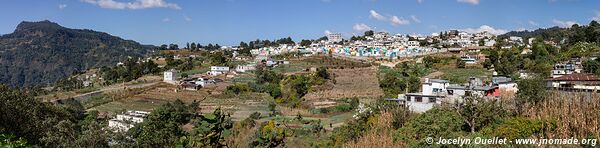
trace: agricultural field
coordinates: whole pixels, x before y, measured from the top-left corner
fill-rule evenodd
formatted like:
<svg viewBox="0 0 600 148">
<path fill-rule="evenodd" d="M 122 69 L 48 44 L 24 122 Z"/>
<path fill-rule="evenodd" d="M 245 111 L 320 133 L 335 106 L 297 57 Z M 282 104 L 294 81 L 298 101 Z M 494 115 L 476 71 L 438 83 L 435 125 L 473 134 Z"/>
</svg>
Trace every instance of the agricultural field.
<svg viewBox="0 0 600 148">
<path fill-rule="evenodd" d="M 330 99 L 334 100 L 338 99 L 355 97 L 362 98 L 377 98 L 383 95 L 383 90 L 379 86 L 377 75 L 378 69 L 377 67 L 369 67 L 365 68 L 343 69 L 329 69 L 328 71 L 333 75 L 334 81 L 333 83 L 326 83 L 325 86 L 312 87 L 317 90 L 315 90 L 308 93 L 304 98 L 307 100 L 313 100 Z"/>
<path fill-rule="evenodd" d="M 372 65 L 369 63 L 360 62 L 347 59 L 344 59 L 326 56 L 312 56 L 308 57 L 293 58 L 288 60 L 290 64 L 281 65 L 273 68 L 273 71 L 280 73 L 287 74 L 300 73 L 308 71 L 311 68 L 316 68 L 323 67 L 335 69 L 344 69 L 365 67 L 369 67 Z"/>
<path fill-rule="evenodd" d="M 265 100 L 271 98 L 267 94 L 259 93 L 249 93 L 237 95 L 227 95 L 222 93 L 228 85 L 232 85 L 228 82 L 220 83 L 196 91 L 182 90 L 177 89 L 176 86 L 165 83 L 160 83 L 156 85 L 141 89 L 137 89 L 125 90 L 111 93 L 101 97 L 95 97 L 83 102 L 85 107 L 92 107 L 87 110 L 96 110 L 100 112 L 117 113 L 127 110 L 132 110 L 151 111 L 155 108 L 163 104 L 179 99 L 188 104 L 196 101 L 200 102 L 200 108 L 199 112 L 204 113 L 209 113 L 219 107 L 223 110 L 230 113 L 235 120 L 247 118 L 251 113 L 258 112 L 264 114 L 268 114 L 268 108 Z"/>
</svg>

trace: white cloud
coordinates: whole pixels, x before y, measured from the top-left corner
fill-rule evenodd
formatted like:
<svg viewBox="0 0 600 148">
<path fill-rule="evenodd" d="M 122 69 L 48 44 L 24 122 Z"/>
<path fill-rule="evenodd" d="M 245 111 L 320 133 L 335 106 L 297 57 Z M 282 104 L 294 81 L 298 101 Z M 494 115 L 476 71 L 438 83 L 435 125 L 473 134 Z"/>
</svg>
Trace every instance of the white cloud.
<svg viewBox="0 0 600 148">
<path fill-rule="evenodd" d="M 62 10 L 66 8 L 68 6 L 65 4 L 59 4 L 58 7 L 61 11 Z"/>
<path fill-rule="evenodd" d="M 326 35 L 332 34 L 333 33 L 329 30 L 325 30 L 324 33 Z"/>
<path fill-rule="evenodd" d="M 392 16 L 390 20 L 391 24 L 395 26 L 403 25 L 407 25 L 410 24 L 410 21 L 401 17 L 400 18 L 396 16 Z"/>
<path fill-rule="evenodd" d="M 371 27 L 370 27 L 367 25 L 362 23 L 360 24 L 356 24 L 353 26 L 353 30 L 357 32 L 363 32 L 367 31 L 372 30 Z"/>
<path fill-rule="evenodd" d="M 136 0 L 132 2 L 119 2 L 112 0 L 81 0 L 84 2 L 92 4 L 97 5 L 103 8 L 116 9 L 131 9 L 133 10 L 151 8 L 161 8 L 182 9 L 177 4 L 173 3 L 169 3 L 162 0 Z"/>
<path fill-rule="evenodd" d="M 458 29 L 469 33 L 477 33 L 487 31 L 489 33 L 497 35 L 503 34 L 509 31 L 501 29 L 496 29 L 490 26 L 486 25 L 483 25 L 478 28 L 472 28 Z"/>
<path fill-rule="evenodd" d="M 380 14 L 373 10 L 370 10 L 370 18 L 373 18 L 380 21 L 386 21 L 387 19 L 386 17 Z"/>
<path fill-rule="evenodd" d="M 420 20 L 414 15 L 409 16 L 411 17 L 412 21 L 417 23 L 421 23 L 421 20 Z"/>
<path fill-rule="evenodd" d="M 531 20 L 527 22 L 529 23 L 529 24 L 533 26 L 538 26 L 540 25 L 536 22 Z"/>
<path fill-rule="evenodd" d="M 591 18 L 593 19 L 592 20 L 600 21 L 600 11 L 595 11 L 595 16 Z"/>
<path fill-rule="evenodd" d="M 192 21 L 192 19 L 186 15 L 184 15 L 184 19 L 187 21 Z"/>
<path fill-rule="evenodd" d="M 457 0 L 457 2 L 466 3 L 474 5 L 478 5 L 480 1 L 481 0 Z"/>
<path fill-rule="evenodd" d="M 577 22 L 573 21 L 563 21 L 555 19 L 553 19 L 552 22 L 556 25 L 560 27 L 567 28 L 568 28 L 575 24 L 579 24 Z"/>
<path fill-rule="evenodd" d="M 421 3 L 425 0 L 417 0 L 418 3 Z"/>
<path fill-rule="evenodd" d="M 162 19 L 162 22 L 169 22 L 170 20 L 170 18 L 166 18 Z"/>
</svg>

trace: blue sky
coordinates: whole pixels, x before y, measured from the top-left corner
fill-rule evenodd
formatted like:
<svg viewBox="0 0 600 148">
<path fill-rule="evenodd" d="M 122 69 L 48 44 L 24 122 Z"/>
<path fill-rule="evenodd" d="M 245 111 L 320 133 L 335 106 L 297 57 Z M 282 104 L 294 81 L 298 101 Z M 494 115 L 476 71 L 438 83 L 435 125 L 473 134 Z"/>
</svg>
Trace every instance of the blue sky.
<svg viewBox="0 0 600 148">
<path fill-rule="evenodd" d="M 367 29 L 395 33 L 428 35 L 434 32 L 451 29 L 461 29 L 469 31 L 488 30 L 500 33 L 513 30 L 533 29 L 554 26 L 566 26 L 574 23 L 587 24 L 593 19 L 600 20 L 600 1 L 596 0 L 42 0 L 0 0 L 0 34 L 10 34 L 19 22 L 49 20 L 71 28 L 83 28 L 106 32 L 127 39 L 131 39 L 146 44 L 178 43 L 183 45 L 187 42 L 216 43 L 223 45 L 236 45 L 241 41 L 260 39 L 276 39 L 291 36 L 294 40 L 319 38 L 329 32 L 340 32 L 346 37 L 361 33 Z"/>
</svg>

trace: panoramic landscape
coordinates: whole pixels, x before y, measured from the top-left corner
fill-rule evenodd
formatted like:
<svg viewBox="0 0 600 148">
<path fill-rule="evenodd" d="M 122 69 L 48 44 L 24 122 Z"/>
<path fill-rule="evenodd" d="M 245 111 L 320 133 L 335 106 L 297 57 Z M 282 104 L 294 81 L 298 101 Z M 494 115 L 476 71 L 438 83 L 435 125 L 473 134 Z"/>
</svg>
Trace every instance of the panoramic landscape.
<svg viewBox="0 0 600 148">
<path fill-rule="evenodd" d="M 600 9 L 600 2 L 583 0 L 539 0 L 533 1 L 501 0 L 347 0 L 275 0 L 253 1 L 229 0 L 199 1 L 161 0 L 58 0 L 36 1 L 1 1 L 0 26 L 0 147 L 12 148 L 31 147 L 353 147 L 598 147 L 597 140 L 600 136 Z"/>
</svg>

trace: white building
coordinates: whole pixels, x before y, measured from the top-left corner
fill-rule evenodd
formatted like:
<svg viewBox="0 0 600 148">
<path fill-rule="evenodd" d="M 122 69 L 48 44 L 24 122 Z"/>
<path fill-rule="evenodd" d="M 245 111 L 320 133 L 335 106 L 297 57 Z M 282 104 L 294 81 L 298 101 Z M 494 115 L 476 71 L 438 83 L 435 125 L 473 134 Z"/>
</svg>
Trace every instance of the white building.
<svg viewBox="0 0 600 148">
<path fill-rule="evenodd" d="M 216 76 L 217 75 L 223 74 L 229 72 L 229 67 L 223 66 L 211 66 L 211 70 L 207 73 L 210 75 Z"/>
<path fill-rule="evenodd" d="M 329 33 L 331 34 L 327 34 L 327 38 L 329 42 L 339 42 L 343 40 L 341 39 L 343 39 L 341 34 L 339 33 Z"/>
<path fill-rule="evenodd" d="M 570 74 L 555 78 L 548 79 L 547 82 L 547 87 L 557 89 L 571 91 L 596 91 L 600 90 L 600 78 L 597 77 L 590 74 L 582 73 L 572 73 L 574 74 Z"/>
<path fill-rule="evenodd" d="M 434 79 L 430 79 L 426 78 L 424 83 L 422 85 L 422 93 L 414 93 L 400 94 L 399 97 L 400 100 L 404 100 L 406 105 L 408 106 L 410 110 L 419 113 L 421 113 L 431 109 L 435 104 L 441 104 L 442 100 L 445 96 L 446 87 L 450 86 L 447 80 Z"/>
<path fill-rule="evenodd" d="M 131 128 L 135 126 L 135 124 L 143 122 L 145 117 L 150 114 L 150 112 L 140 111 L 127 111 L 126 113 L 117 115 L 116 118 L 109 120 L 109 124 L 108 127 L 116 131 L 122 132 L 126 132 L 127 131 Z"/>
<path fill-rule="evenodd" d="M 514 36 L 510 36 L 509 39 L 510 42 L 515 43 L 523 43 L 523 41 L 522 37 Z"/>
<path fill-rule="evenodd" d="M 200 85 L 202 87 L 206 87 L 207 85 L 214 84 L 214 82 L 211 82 L 209 79 L 205 78 L 198 78 L 195 83 L 196 85 Z"/>
<path fill-rule="evenodd" d="M 163 81 L 165 82 L 172 83 L 176 83 L 177 79 L 178 79 L 177 72 L 175 69 L 170 69 L 172 70 L 165 71 L 163 74 Z"/>
<path fill-rule="evenodd" d="M 420 46 L 420 42 L 418 41 L 408 41 L 407 44 L 408 48 L 416 48 Z"/>
<path fill-rule="evenodd" d="M 461 56 L 461 60 L 464 62 L 466 63 L 464 64 L 476 64 L 476 59 L 472 57 L 468 56 L 464 55 L 466 56 Z"/>
<path fill-rule="evenodd" d="M 245 65 L 239 65 L 236 67 L 236 71 L 239 72 L 244 72 L 251 71 L 256 69 L 256 64 L 247 64 Z"/>
<path fill-rule="evenodd" d="M 486 44 L 484 46 L 488 47 L 492 47 L 493 46 L 497 43 L 496 42 L 495 40 L 486 40 L 484 44 Z"/>
<path fill-rule="evenodd" d="M 492 77 L 492 85 L 497 86 L 501 92 L 507 92 L 516 93 L 518 90 L 518 86 L 516 82 L 512 81 L 512 79 L 507 77 L 501 77 L 496 76 Z"/>
</svg>

